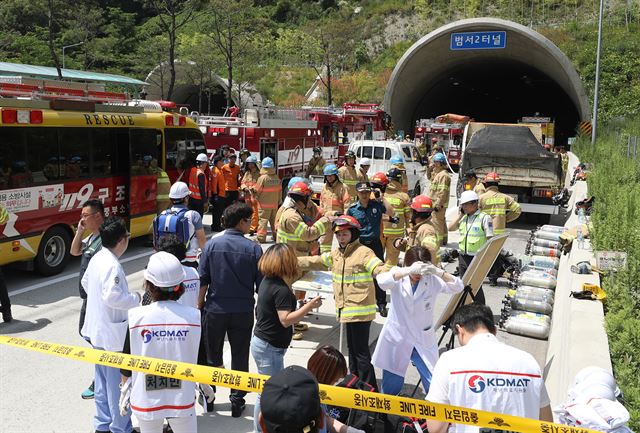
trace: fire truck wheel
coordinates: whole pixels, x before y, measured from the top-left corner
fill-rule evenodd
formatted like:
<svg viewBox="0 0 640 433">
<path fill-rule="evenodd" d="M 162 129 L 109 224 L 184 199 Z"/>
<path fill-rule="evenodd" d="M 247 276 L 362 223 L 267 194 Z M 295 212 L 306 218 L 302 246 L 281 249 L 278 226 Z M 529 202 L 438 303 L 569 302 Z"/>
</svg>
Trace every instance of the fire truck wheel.
<svg viewBox="0 0 640 433">
<path fill-rule="evenodd" d="M 70 253 L 71 237 L 68 231 L 59 226 L 55 226 L 46 231 L 41 241 L 37 255 L 35 259 L 35 265 L 37 272 L 44 276 L 50 276 L 60 273 L 65 267 L 70 258 Z"/>
</svg>

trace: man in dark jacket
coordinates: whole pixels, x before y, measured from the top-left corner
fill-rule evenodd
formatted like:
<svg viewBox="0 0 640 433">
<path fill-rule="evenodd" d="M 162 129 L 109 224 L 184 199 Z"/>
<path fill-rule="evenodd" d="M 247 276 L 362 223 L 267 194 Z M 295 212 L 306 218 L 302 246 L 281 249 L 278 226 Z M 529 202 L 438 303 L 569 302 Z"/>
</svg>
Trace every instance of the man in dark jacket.
<svg viewBox="0 0 640 433">
<path fill-rule="evenodd" d="M 198 306 L 202 311 L 204 337 L 207 355 L 207 361 L 210 366 L 223 368 L 223 348 L 226 335 L 231 347 L 231 366 L 232 370 L 248 371 L 251 333 L 254 321 L 254 294 L 258 288 L 262 279 L 257 265 L 262 253 L 260 245 L 244 237 L 250 230 L 253 210 L 250 205 L 243 203 L 235 203 L 224 210 L 223 223 L 226 230 L 223 234 L 212 238 L 208 241 L 200 260 L 200 289 Z M 240 417 L 245 407 L 245 391 L 231 390 L 232 417 Z"/>
</svg>

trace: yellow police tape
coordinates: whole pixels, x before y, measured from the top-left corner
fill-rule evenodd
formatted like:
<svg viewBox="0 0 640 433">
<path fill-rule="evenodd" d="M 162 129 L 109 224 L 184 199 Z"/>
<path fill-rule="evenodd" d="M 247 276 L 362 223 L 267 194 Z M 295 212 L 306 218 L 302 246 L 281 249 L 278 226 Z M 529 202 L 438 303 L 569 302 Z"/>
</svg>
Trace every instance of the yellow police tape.
<svg viewBox="0 0 640 433">
<path fill-rule="evenodd" d="M 330 405 L 423 419 L 431 419 L 446 422 L 527 433 L 595 433 L 595 430 L 586 429 L 491 412 L 433 403 L 427 401 L 331 386 L 320 384 L 320 396 L 323 403 Z M 0 344 L 12 346 L 75 360 L 172 378 L 260 393 L 268 376 L 244 372 L 126 354 L 0 335 Z"/>
</svg>

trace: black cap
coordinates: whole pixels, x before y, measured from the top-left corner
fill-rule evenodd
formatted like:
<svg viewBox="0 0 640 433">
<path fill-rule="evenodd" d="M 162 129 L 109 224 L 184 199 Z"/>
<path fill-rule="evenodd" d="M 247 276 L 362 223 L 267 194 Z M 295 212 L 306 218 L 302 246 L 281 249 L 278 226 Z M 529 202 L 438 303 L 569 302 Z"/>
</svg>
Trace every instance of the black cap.
<svg viewBox="0 0 640 433">
<path fill-rule="evenodd" d="M 303 367 L 293 365 L 288 367 L 272 376 L 265 383 L 261 398 L 261 412 L 268 433 L 305 433 L 311 431 L 320 418 L 321 412 L 318 382 L 312 373 Z"/>
<path fill-rule="evenodd" d="M 371 186 L 369 182 L 358 182 L 356 185 L 356 191 L 359 192 L 369 192 L 372 190 Z"/>
</svg>

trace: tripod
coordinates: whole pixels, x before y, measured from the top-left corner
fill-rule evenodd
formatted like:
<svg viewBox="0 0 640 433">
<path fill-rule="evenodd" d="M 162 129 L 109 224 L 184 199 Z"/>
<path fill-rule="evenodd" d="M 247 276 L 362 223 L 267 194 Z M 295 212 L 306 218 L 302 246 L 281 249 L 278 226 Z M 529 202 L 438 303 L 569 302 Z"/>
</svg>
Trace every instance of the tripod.
<svg viewBox="0 0 640 433">
<path fill-rule="evenodd" d="M 438 341 L 438 348 L 442 342 L 445 338 L 448 331 L 452 331 L 448 342 L 445 346 L 447 350 L 451 350 L 454 346 L 455 334 L 452 324 L 454 316 L 458 309 L 466 304 L 466 300 L 468 295 L 470 297 L 472 302 L 475 301 L 475 295 L 473 294 L 473 290 L 470 285 L 465 285 L 464 289 L 455 306 L 454 310 L 451 314 L 445 321 L 442 326 L 443 333 Z"/>
</svg>

